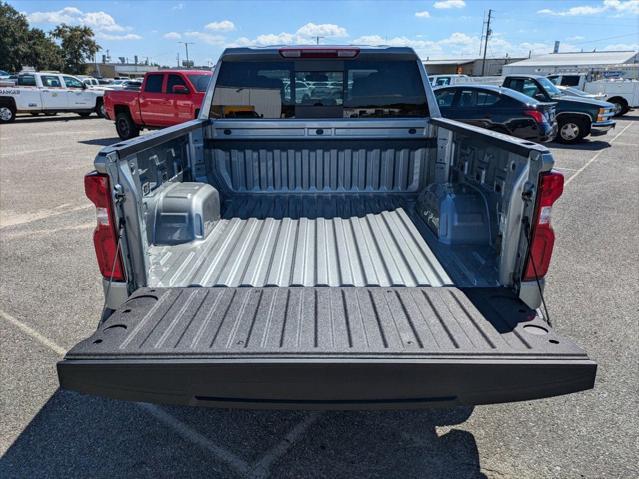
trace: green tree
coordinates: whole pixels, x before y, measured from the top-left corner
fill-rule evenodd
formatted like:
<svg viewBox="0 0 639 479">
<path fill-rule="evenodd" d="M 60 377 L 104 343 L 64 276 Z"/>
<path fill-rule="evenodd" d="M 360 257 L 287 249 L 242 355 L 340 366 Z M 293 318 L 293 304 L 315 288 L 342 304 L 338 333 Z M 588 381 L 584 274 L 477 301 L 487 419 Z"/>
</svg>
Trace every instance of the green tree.
<svg viewBox="0 0 639 479">
<path fill-rule="evenodd" d="M 61 48 L 48 36 L 40 29 L 34 28 L 29 31 L 28 36 L 28 48 L 27 53 L 23 59 L 24 64 L 32 66 L 37 70 L 61 70 L 64 68 L 63 53 Z"/>
<path fill-rule="evenodd" d="M 23 64 L 23 59 L 27 53 L 28 45 L 27 39 L 29 32 L 29 26 L 26 17 L 5 2 L 0 2 L 0 69 L 10 71 L 19 71 Z"/>
<path fill-rule="evenodd" d="M 95 54 L 100 50 L 100 46 L 94 41 L 94 33 L 90 27 L 82 26 L 70 26 L 62 23 L 51 32 L 52 37 L 59 39 L 62 51 L 65 71 L 75 74 L 83 74 L 85 70 L 85 63 L 93 60 Z"/>
</svg>

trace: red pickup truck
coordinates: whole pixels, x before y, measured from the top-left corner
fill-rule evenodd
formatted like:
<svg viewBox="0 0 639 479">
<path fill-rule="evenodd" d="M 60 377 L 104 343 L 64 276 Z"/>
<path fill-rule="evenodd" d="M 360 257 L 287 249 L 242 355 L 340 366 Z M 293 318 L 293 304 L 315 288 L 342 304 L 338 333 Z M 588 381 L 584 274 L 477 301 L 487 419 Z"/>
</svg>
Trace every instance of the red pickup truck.
<svg viewBox="0 0 639 479">
<path fill-rule="evenodd" d="M 106 90 L 104 97 L 104 102 L 107 118 L 114 121 L 118 135 L 123 140 L 138 136 L 141 129 L 146 128 L 161 128 L 177 124 L 197 118 L 207 87 L 212 75 L 210 71 L 192 70 L 166 70 L 146 73 L 140 90 Z"/>
</svg>

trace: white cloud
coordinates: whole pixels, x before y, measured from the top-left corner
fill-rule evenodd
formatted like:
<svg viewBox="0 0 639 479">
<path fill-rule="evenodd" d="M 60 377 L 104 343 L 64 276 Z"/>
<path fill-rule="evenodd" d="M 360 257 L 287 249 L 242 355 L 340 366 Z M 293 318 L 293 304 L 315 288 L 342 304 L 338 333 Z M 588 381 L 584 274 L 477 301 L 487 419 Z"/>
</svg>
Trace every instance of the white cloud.
<svg viewBox="0 0 639 479">
<path fill-rule="evenodd" d="M 613 12 L 620 13 L 639 14 L 639 0 L 604 0 L 601 4 L 593 6 L 589 5 L 571 7 L 565 10 L 542 9 L 537 12 L 539 14 L 557 16 L 573 16 L 594 15 L 608 11 Z"/>
<path fill-rule="evenodd" d="M 181 34 L 177 32 L 168 32 L 163 35 L 163 38 L 170 40 L 177 40 L 181 39 Z"/>
<path fill-rule="evenodd" d="M 352 44 L 373 45 L 404 46 L 413 48 L 422 59 L 455 58 L 477 58 L 481 39 L 477 36 L 470 36 L 461 32 L 455 32 L 449 36 L 438 40 L 427 40 L 419 38 L 400 37 L 386 38 L 379 35 L 365 35 L 353 40 Z M 526 57 L 530 50 L 535 54 L 548 53 L 552 51 L 553 43 L 535 42 L 513 43 L 496 34 L 491 39 L 488 51 L 488 57 L 501 57 L 507 54 L 511 57 Z M 562 51 L 574 50 L 574 45 L 562 44 Z"/>
<path fill-rule="evenodd" d="M 196 39 L 204 43 L 211 45 L 222 45 L 225 43 L 225 39 L 223 36 L 219 35 L 210 34 L 203 32 L 194 31 L 193 31 L 183 33 L 187 37 Z"/>
<path fill-rule="evenodd" d="M 466 5 L 464 0 L 441 0 L 441 1 L 434 2 L 433 7 L 437 9 L 445 9 L 458 8 L 462 8 Z"/>
<path fill-rule="evenodd" d="M 74 7 L 66 7 L 60 10 L 43 12 L 34 12 L 27 15 L 28 22 L 37 24 L 46 23 L 58 24 L 63 23 L 74 25 L 83 25 L 88 26 L 97 31 L 126 31 L 124 27 L 116 23 L 115 19 L 110 15 L 102 11 L 85 13 Z"/>
<path fill-rule="evenodd" d="M 184 4 L 182 3 L 178 3 L 172 7 L 172 10 L 182 10 L 184 8 Z"/>
<path fill-rule="evenodd" d="M 320 24 L 309 23 L 299 28 L 296 32 L 298 36 L 305 37 L 314 37 L 318 36 L 325 37 L 347 37 L 348 35 L 346 29 L 334 24 Z"/>
<path fill-rule="evenodd" d="M 619 44 L 614 44 L 608 45 L 602 50 L 617 51 L 635 51 L 639 50 L 639 43 L 617 43 Z"/>
<path fill-rule="evenodd" d="M 317 36 L 326 38 L 337 37 L 347 37 L 348 34 L 345 28 L 332 24 L 320 24 L 308 23 L 298 29 L 295 33 L 283 32 L 277 34 L 271 33 L 259 35 L 253 39 L 245 37 L 241 37 L 230 43 L 226 46 L 232 47 L 251 46 L 286 45 L 296 44 L 303 45 L 315 44 Z"/>
<path fill-rule="evenodd" d="M 430 18 L 430 13 L 427 11 L 419 11 L 414 13 L 415 17 L 422 18 Z"/>
<path fill-rule="evenodd" d="M 96 38 L 99 39 L 116 41 L 125 40 L 141 40 L 143 37 L 137 34 L 132 33 L 122 34 L 121 35 L 117 34 L 110 34 L 98 31 L 96 34 Z"/>
<path fill-rule="evenodd" d="M 208 23 L 205 27 L 205 29 L 215 31 L 226 32 L 235 31 L 235 26 L 233 22 L 228 20 L 223 20 L 221 21 Z"/>
</svg>

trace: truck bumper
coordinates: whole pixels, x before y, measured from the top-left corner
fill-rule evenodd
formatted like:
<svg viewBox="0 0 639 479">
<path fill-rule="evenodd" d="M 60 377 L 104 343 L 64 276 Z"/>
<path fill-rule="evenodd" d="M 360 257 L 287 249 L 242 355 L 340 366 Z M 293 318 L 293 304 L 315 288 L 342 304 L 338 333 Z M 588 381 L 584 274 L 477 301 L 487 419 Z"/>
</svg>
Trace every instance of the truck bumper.
<svg viewBox="0 0 639 479">
<path fill-rule="evenodd" d="M 615 128 L 616 122 L 612 120 L 607 120 L 605 121 L 592 123 L 591 128 L 591 136 L 600 136 L 606 134 L 610 130 Z"/>
<path fill-rule="evenodd" d="M 59 384 L 65 389 L 126 400 L 215 407 L 302 409 L 366 409 L 423 408 L 438 405 L 468 405 L 530 400 L 593 388 L 597 365 L 577 346 L 553 332 L 539 316 L 506 289 L 460 289 L 452 287 L 372 288 L 274 288 L 263 288 L 142 288 L 100 325 L 95 334 L 72 348 L 58 365 Z"/>
</svg>

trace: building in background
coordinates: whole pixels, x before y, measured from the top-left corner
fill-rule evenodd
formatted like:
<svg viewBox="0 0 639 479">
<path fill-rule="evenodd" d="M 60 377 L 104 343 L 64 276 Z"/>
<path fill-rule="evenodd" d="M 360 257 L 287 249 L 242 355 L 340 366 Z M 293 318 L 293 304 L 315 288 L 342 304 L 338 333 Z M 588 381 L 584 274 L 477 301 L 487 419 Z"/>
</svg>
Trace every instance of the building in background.
<svg viewBox="0 0 639 479">
<path fill-rule="evenodd" d="M 637 78 L 636 74 L 638 70 L 639 52 L 635 51 L 603 51 L 599 52 L 587 52 L 553 53 L 536 56 L 509 64 L 503 67 L 503 74 L 535 74 L 546 75 L 556 73 L 574 72 L 593 73 L 601 72 L 604 77 L 615 77 Z"/>
<path fill-rule="evenodd" d="M 480 76 L 482 73 L 482 68 L 483 58 L 477 58 L 473 59 L 454 59 L 430 60 L 422 61 L 429 75 L 446 74 L 463 74 L 473 76 Z M 493 75 L 501 75 L 503 66 L 507 64 L 521 60 L 523 58 L 516 58 L 505 57 L 501 58 L 487 58 L 485 61 L 484 75 L 488 76 Z"/>
<path fill-rule="evenodd" d="M 156 65 L 124 63 L 88 63 L 86 66 L 86 74 L 98 78 L 106 78 L 125 77 L 132 78 L 143 77 L 146 72 L 157 71 L 160 67 Z"/>
</svg>

